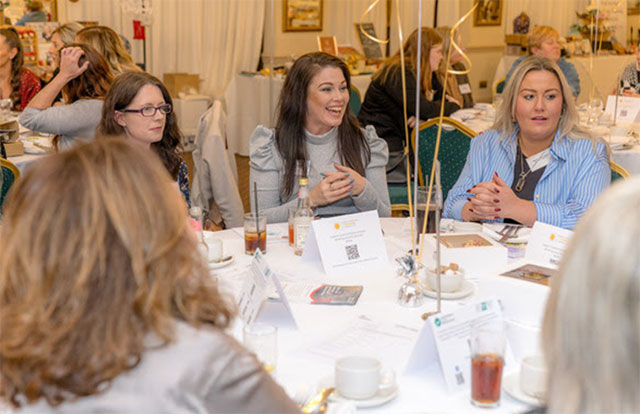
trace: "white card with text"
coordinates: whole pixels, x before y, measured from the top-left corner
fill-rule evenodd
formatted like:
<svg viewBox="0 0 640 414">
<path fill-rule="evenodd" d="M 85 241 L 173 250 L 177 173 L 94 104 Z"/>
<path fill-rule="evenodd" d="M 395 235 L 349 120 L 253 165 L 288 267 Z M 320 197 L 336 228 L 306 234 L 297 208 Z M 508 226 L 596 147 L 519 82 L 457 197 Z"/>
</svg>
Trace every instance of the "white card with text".
<svg viewBox="0 0 640 414">
<path fill-rule="evenodd" d="M 314 261 L 320 258 L 326 273 L 331 274 L 388 265 L 387 253 L 382 234 L 379 217 L 376 210 L 312 221 L 302 257 L 303 261 Z"/>
<path fill-rule="evenodd" d="M 640 98 L 623 96 L 617 96 L 617 107 L 616 104 L 616 95 L 609 95 L 607 99 L 605 114 L 606 113 L 611 116 L 612 120 L 614 117 L 614 110 L 617 114 L 616 119 L 616 123 L 629 123 L 640 122 Z"/>
<path fill-rule="evenodd" d="M 526 262 L 557 268 L 569 241 L 573 235 L 572 231 L 536 221 L 533 226 L 527 245 L 525 257 Z"/>
<path fill-rule="evenodd" d="M 246 324 L 251 324 L 260 316 L 261 321 L 266 321 L 265 318 L 278 325 L 292 325 L 296 328 L 295 319 L 278 278 L 270 269 L 262 253 L 258 249 L 251 261 L 246 278 L 240 293 L 238 300 L 239 315 L 242 321 Z M 272 282 L 278 293 L 280 301 L 272 303 L 264 303 L 268 295 L 272 288 Z"/>
<path fill-rule="evenodd" d="M 437 314 L 428 318 L 418 339 L 408 365 L 407 374 L 424 369 L 425 365 L 439 359 L 441 369 L 448 388 L 452 393 L 470 387 L 471 383 L 471 352 L 470 348 L 471 326 L 503 318 L 499 302 L 493 297 L 458 308 L 454 311 Z M 513 370 L 516 366 L 508 342 L 505 348 L 503 372 Z"/>
</svg>

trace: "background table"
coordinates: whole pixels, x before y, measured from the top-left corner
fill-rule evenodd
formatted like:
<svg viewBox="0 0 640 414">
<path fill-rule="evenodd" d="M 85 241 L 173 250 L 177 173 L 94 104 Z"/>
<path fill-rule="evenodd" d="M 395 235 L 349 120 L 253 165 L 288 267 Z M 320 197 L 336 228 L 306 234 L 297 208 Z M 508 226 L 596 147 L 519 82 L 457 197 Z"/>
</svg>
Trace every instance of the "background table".
<svg viewBox="0 0 640 414">
<path fill-rule="evenodd" d="M 291 306 L 299 328 L 297 331 L 279 326 L 278 335 L 279 356 L 276 378 L 292 395 L 301 386 L 313 387 L 333 372 L 333 361 L 310 358 L 303 352 L 311 345 L 345 329 L 353 319 L 362 314 L 409 324 L 422 324 L 421 313 L 435 310 L 436 301 L 428 298 L 421 308 L 406 308 L 396 304 L 397 290 L 404 280 L 396 276 L 394 258 L 403 254 L 410 246 L 408 219 L 400 218 L 381 219 L 389 261 L 388 265 L 378 269 L 327 276 L 317 266 L 302 262 L 300 257 L 294 256 L 285 236 L 287 232 L 287 223 L 269 225 L 266 260 L 274 272 L 284 281 L 305 281 L 346 285 L 357 284 L 365 286 L 356 306 L 332 306 L 297 304 Z M 476 284 L 476 294 L 456 301 L 443 301 L 443 311 L 452 310 L 463 304 L 474 302 L 481 297 L 496 297 L 501 301 L 507 326 L 507 334 L 516 359 L 539 352 L 539 330 L 549 288 L 537 284 L 496 276 L 480 268 L 467 269 L 467 278 Z M 438 364 L 434 362 L 417 374 L 406 375 L 396 372 L 399 389 L 399 396 L 389 403 L 366 412 L 487 412 L 470 405 L 468 391 L 453 394 L 448 392 Z M 237 274 L 249 263 L 250 257 L 243 254 L 242 228 L 214 233 L 224 241 L 224 254 L 234 254 L 235 262 L 229 267 L 211 272 L 218 277 L 222 291 L 234 290 L 242 283 Z M 528 407 L 503 393 L 501 407 L 491 412 L 525 412 Z M 240 339 L 241 323 L 235 325 L 235 333 Z"/>
<path fill-rule="evenodd" d="M 227 114 L 227 136 L 229 148 L 235 153 L 245 156 L 249 156 L 249 144 L 251 135 L 256 126 L 261 125 L 272 127 L 271 118 L 275 112 L 280 93 L 285 79 L 274 77 L 272 82 L 269 77 L 258 75 L 236 74 L 226 89 L 224 94 Z M 371 75 L 356 75 L 351 78 L 353 84 L 360 92 L 362 100 L 371 80 Z M 272 83 L 270 94 L 270 82 Z"/>
</svg>

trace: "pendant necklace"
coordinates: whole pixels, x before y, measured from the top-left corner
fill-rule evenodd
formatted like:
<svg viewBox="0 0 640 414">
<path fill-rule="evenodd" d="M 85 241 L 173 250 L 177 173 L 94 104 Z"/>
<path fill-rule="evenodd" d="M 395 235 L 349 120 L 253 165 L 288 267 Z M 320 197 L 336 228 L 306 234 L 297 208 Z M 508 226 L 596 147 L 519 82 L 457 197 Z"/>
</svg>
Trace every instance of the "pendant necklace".
<svg viewBox="0 0 640 414">
<path fill-rule="evenodd" d="M 520 137 L 519 138 L 520 159 L 521 161 L 521 171 L 517 182 L 515 188 L 515 192 L 521 192 L 524 188 L 527 176 L 533 171 L 538 163 L 543 157 L 538 157 L 534 164 L 530 167 L 528 171 L 525 172 L 525 165 L 528 166 L 528 162 L 526 165 L 525 163 L 525 159 L 523 154 L 521 142 Z"/>
</svg>

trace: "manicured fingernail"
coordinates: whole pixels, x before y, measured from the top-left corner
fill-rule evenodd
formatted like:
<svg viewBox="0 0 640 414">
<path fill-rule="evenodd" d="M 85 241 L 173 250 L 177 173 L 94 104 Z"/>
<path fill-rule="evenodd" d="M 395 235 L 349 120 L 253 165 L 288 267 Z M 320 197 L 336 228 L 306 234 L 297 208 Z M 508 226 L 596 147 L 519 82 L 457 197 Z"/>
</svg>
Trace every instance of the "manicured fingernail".
<svg viewBox="0 0 640 414">
<path fill-rule="evenodd" d="M 345 177 L 349 177 L 350 175 L 350 173 L 345 173 Z"/>
<path fill-rule="evenodd" d="M 472 212 L 473 212 L 473 209 L 470 208 L 469 211 Z"/>
<path fill-rule="evenodd" d="M 354 179 L 350 179 L 349 183 L 353 183 L 354 181 Z"/>
<path fill-rule="evenodd" d="M 495 199 L 493 200 L 495 203 L 499 203 L 501 201 L 499 199 Z"/>
<path fill-rule="evenodd" d="M 467 198 L 467 201 L 471 201 L 471 198 Z"/>
<path fill-rule="evenodd" d="M 469 189 L 465 191 L 468 193 L 470 193 L 470 189 Z"/>
<path fill-rule="evenodd" d="M 494 216 L 494 219 L 499 219 L 499 216 Z"/>
<path fill-rule="evenodd" d="M 496 213 L 497 212 L 501 211 L 501 209 L 499 208 L 495 208 Z"/>
<path fill-rule="evenodd" d="M 472 185 L 472 189 L 476 187 L 476 185 L 474 185 L 473 187 Z"/>
<path fill-rule="evenodd" d="M 322 177 L 326 177 L 326 174 L 321 172 L 320 174 Z"/>
<path fill-rule="evenodd" d="M 500 193 L 500 190 L 497 188 L 494 190 L 498 193 Z"/>
</svg>

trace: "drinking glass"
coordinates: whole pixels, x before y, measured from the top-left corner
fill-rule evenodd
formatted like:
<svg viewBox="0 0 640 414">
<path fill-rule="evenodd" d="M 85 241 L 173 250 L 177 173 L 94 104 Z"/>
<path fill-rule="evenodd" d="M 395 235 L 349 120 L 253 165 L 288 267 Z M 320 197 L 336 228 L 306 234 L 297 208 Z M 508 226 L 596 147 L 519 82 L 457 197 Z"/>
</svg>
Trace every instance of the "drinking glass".
<svg viewBox="0 0 640 414">
<path fill-rule="evenodd" d="M 253 255 L 258 247 L 263 254 L 266 254 L 266 215 L 261 213 L 257 213 L 257 219 L 256 217 L 256 213 L 246 213 L 244 216 L 244 230 L 245 250 L 245 254 Z"/>
<path fill-rule="evenodd" d="M 295 207 L 291 207 L 289 208 L 288 209 L 288 238 L 289 246 L 292 247 L 294 246 L 294 221 L 296 208 Z"/>
<path fill-rule="evenodd" d="M 434 182 L 434 184 L 428 211 L 428 215 L 425 214 L 427 210 L 426 206 L 428 193 L 428 186 L 419 186 L 417 190 L 417 197 L 416 201 L 417 211 L 416 221 L 417 225 L 416 229 L 417 241 L 419 242 L 425 218 L 427 216 L 427 226 L 426 233 L 436 233 L 436 220 L 435 216 L 436 210 L 436 187 Z M 428 183 L 429 177 L 427 174 L 424 181 Z"/>
<path fill-rule="evenodd" d="M 253 323 L 244 327 L 243 334 L 243 342 L 246 348 L 254 352 L 266 371 L 273 375 L 275 374 L 277 359 L 277 327 L 264 323 Z"/>
<path fill-rule="evenodd" d="M 504 325 L 501 319 L 485 321 L 480 321 L 472 326 L 471 332 L 472 380 L 471 401 L 473 405 L 484 408 L 498 407 L 500 402 L 501 382 L 504 363 L 504 355 L 506 339 Z"/>
<path fill-rule="evenodd" d="M 603 101 L 599 98 L 593 98 L 589 101 L 588 112 L 588 125 L 592 126 L 597 124 L 598 120 L 602 113 L 603 107 Z"/>
</svg>

